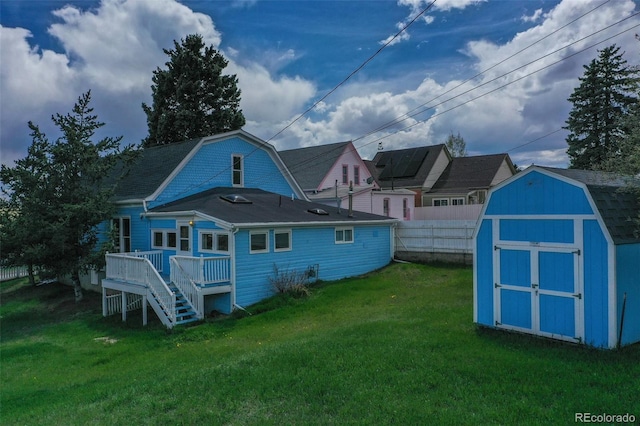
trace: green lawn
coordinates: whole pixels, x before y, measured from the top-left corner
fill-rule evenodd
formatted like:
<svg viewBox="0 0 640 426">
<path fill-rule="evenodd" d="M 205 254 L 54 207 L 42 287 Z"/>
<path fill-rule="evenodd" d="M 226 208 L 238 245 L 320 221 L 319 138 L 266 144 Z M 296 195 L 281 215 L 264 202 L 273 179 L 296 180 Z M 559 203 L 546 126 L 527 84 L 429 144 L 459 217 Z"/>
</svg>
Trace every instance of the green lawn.
<svg viewBox="0 0 640 426">
<path fill-rule="evenodd" d="M 472 274 L 469 268 L 396 264 L 368 276 L 320 285 L 305 299 L 275 298 L 252 308 L 253 316 L 213 320 L 167 333 L 150 309 L 150 325 L 142 328 L 140 314 L 130 316 L 126 325 L 118 317 L 101 318 L 99 295 L 88 295 L 82 304 L 75 306 L 71 288 L 52 285 L 30 288 L 21 281 L 2 283 L 0 359 L 0 425 L 175 424 L 240 425 L 287 424 L 318 425 L 369 424 L 421 425 L 426 424 L 573 424 L 576 412 L 617 414 L 632 413 L 640 420 L 640 344 L 610 353 L 521 335 L 476 328 L 472 322 Z"/>
</svg>

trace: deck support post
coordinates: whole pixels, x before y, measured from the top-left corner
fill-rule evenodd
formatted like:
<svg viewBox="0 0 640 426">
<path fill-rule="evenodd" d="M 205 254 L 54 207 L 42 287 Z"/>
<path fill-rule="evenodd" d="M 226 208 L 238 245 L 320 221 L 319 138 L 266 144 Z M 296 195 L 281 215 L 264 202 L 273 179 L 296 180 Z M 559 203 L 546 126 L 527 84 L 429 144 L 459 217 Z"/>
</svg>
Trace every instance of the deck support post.
<svg viewBox="0 0 640 426">
<path fill-rule="evenodd" d="M 146 294 L 142 296 L 142 306 L 143 322 L 143 326 L 146 326 L 147 324 L 148 317 L 147 314 L 147 296 Z"/>
<path fill-rule="evenodd" d="M 127 311 L 127 294 L 124 290 L 121 293 L 121 303 L 122 321 L 126 323 Z"/>
<path fill-rule="evenodd" d="M 108 313 L 107 310 L 107 299 L 106 288 L 104 287 L 102 287 L 102 311 L 103 317 L 106 317 Z"/>
</svg>

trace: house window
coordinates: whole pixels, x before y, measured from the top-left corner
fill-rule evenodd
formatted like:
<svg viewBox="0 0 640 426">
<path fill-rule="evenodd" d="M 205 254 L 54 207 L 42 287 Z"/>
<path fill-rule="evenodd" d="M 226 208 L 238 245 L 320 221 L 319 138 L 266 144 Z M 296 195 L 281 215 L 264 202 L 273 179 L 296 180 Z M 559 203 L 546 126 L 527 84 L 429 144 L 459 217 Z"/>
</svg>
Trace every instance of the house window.
<svg viewBox="0 0 640 426">
<path fill-rule="evenodd" d="M 274 232 L 275 248 L 275 252 L 282 251 L 291 251 L 291 235 L 292 235 L 290 230 L 277 230 Z"/>
<path fill-rule="evenodd" d="M 227 233 L 223 233 L 200 231 L 200 250 L 204 252 L 217 252 L 228 253 L 229 249 L 229 236 Z"/>
<path fill-rule="evenodd" d="M 250 253 L 263 253 L 268 252 L 268 232 L 264 231 L 258 232 L 250 232 Z"/>
<path fill-rule="evenodd" d="M 353 243 L 354 239 L 353 234 L 353 230 L 352 226 L 347 228 L 336 228 L 335 231 L 335 240 L 336 244 L 338 244 Z"/>
<path fill-rule="evenodd" d="M 486 200 L 487 192 L 486 190 L 481 190 L 479 191 L 478 192 L 478 196 L 479 202 L 480 204 L 484 204 Z"/>
<path fill-rule="evenodd" d="M 177 246 L 177 234 L 175 230 L 167 230 L 157 229 L 152 231 L 152 248 L 157 249 L 175 249 Z"/>
<path fill-rule="evenodd" d="M 179 232 L 180 238 L 179 243 L 180 251 L 187 252 L 191 251 L 190 250 L 190 228 L 188 225 L 184 225 L 179 227 Z"/>
<path fill-rule="evenodd" d="M 451 200 L 451 205 L 455 206 L 458 205 L 464 205 L 464 198 L 454 198 L 452 199 Z"/>
<path fill-rule="evenodd" d="M 235 186 L 242 187 L 244 183 L 243 174 L 243 156 L 234 154 L 232 157 L 232 185 Z"/>
<path fill-rule="evenodd" d="M 388 217 L 390 214 L 390 202 L 389 198 L 385 198 L 384 200 L 383 198 L 383 215 Z"/>
<path fill-rule="evenodd" d="M 343 165 L 342 168 L 342 183 L 346 185 L 347 183 L 348 185 L 348 165 Z"/>
<path fill-rule="evenodd" d="M 356 185 L 360 185 L 360 179 L 359 166 L 354 166 L 354 184 Z"/>
<path fill-rule="evenodd" d="M 403 201 L 403 217 L 405 220 L 409 220 L 409 212 L 408 203 L 408 199 L 404 198 Z"/>
<path fill-rule="evenodd" d="M 434 199 L 433 202 L 433 206 L 448 206 L 448 199 Z"/>
<path fill-rule="evenodd" d="M 130 217 L 119 217 L 112 220 L 112 228 L 114 233 L 115 241 L 114 241 L 117 252 L 131 252 L 131 222 Z"/>
</svg>

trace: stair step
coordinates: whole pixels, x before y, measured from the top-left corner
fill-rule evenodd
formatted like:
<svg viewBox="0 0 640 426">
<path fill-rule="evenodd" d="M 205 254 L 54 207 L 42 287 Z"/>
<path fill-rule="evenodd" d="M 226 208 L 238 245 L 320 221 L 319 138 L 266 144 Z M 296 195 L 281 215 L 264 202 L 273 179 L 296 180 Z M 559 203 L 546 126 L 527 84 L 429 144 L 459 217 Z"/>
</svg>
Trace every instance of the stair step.
<svg viewBox="0 0 640 426">
<path fill-rule="evenodd" d="M 192 318 L 181 320 L 176 321 L 176 325 L 180 325 L 195 322 L 199 320 L 195 317 Z"/>
</svg>

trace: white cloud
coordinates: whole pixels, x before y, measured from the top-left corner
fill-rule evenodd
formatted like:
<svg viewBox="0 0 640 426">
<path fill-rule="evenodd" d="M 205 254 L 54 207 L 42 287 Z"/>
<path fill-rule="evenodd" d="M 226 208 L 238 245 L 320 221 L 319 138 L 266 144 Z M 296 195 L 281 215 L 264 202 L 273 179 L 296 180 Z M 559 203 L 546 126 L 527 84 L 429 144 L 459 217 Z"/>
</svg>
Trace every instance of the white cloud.
<svg viewBox="0 0 640 426">
<path fill-rule="evenodd" d="M 524 22 L 538 22 L 541 18 L 543 15 L 543 11 L 542 9 L 538 9 L 533 13 L 533 15 L 529 16 L 523 15 L 520 19 Z"/>
</svg>

